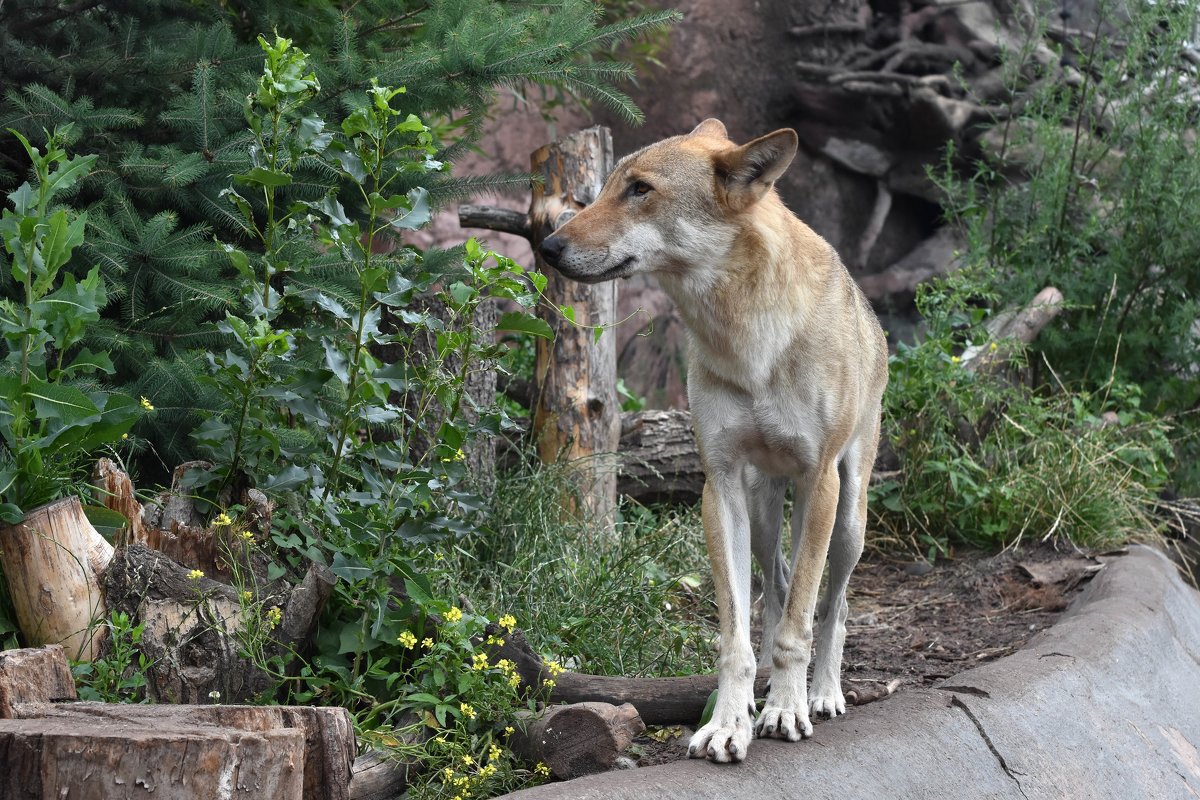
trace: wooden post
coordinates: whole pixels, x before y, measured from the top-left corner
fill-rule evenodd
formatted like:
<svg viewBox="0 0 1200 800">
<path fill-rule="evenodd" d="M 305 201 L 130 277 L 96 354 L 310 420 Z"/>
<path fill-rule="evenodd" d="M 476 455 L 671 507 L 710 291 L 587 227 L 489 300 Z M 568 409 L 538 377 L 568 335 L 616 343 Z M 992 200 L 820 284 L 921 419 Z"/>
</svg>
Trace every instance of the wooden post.
<svg viewBox="0 0 1200 800">
<path fill-rule="evenodd" d="M 71 659 L 90 660 L 98 654 L 107 630 L 103 625 L 91 626 L 107 614 L 98 579 L 113 556 L 113 547 L 99 535 L 86 518 L 78 498 L 70 497 L 33 509 L 19 524 L 0 526 L 0 558 L 19 625 L 27 643 L 32 646 L 61 643 Z"/>
<path fill-rule="evenodd" d="M 616 385 L 616 342 L 611 334 L 596 339 L 593 326 L 607 326 L 616 322 L 616 282 L 588 285 L 569 281 L 536 257 L 537 266 L 549 279 L 544 293 L 553 306 L 572 305 L 578 326 L 567 321 L 553 308 L 543 309 L 542 316 L 555 332 L 554 341 L 537 341 L 536 380 L 533 427 L 539 456 L 544 463 L 568 462 L 573 464 L 588 516 L 611 528 L 616 508 L 616 453 L 620 436 L 620 408 Z M 533 187 L 529 215 L 478 206 L 460 207 L 460 224 L 526 235 L 536 252 L 539 243 L 597 197 L 613 164 L 611 133 L 598 125 L 536 150 L 531 157 L 532 172 L 542 176 L 542 183 Z"/>
</svg>

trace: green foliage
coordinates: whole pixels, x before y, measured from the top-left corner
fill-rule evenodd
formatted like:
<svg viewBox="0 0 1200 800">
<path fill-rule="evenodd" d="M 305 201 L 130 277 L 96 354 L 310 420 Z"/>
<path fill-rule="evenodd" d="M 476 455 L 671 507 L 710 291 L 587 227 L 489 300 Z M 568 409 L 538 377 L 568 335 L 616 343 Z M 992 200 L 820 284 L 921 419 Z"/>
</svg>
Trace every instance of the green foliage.
<svg viewBox="0 0 1200 800">
<path fill-rule="evenodd" d="M 214 237 L 256 256 L 266 244 L 245 226 L 244 212 L 224 195 L 232 174 L 250 177 L 239 187 L 256 213 L 263 209 L 250 144 L 271 132 L 246 130 L 245 98 L 260 95 L 258 35 L 274 30 L 311 53 L 305 75 L 290 74 L 288 64 L 277 64 L 279 84 L 310 79 L 323 90 L 307 107 L 319 119 L 340 119 L 365 102 L 371 77 L 388 86 L 406 87 L 405 108 L 428 123 L 432 160 L 449 163 L 478 135 L 497 87 L 518 91 L 530 85 L 593 99 L 634 120 L 640 113 L 615 86 L 631 76 L 631 66 L 619 60 L 592 57 L 630 38 L 661 29 L 679 13 L 655 10 L 629 20 L 601 21 L 592 2 L 568 0 L 534 4 L 479 0 L 378 0 L 349 4 L 310 2 L 215 3 L 204 0 L 120 1 L 67 10 L 33 0 L 0 3 L 0 69 L 9 88 L 0 102 L 0 126 L 11 126 L 37 144 L 44 130 L 73 123 L 66 145 L 83 140 L 98 157 L 92 175 L 78 186 L 72 204 L 88 211 L 86 240 L 67 270 L 78 277 L 98 264 L 113 302 L 87 331 L 87 347 L 112 353 L 116 383 L 132 396 L 148 396 L 159 410 L 136 428 L 155 448 L 160 474 L 195 454 L 189 434 L 207 410 L 219 407 L 220 395 L 199 380 L 207 366 L 196 350 L 223 350 L 231 335 L 210 323 L 237 312 L 238 297 L 229 284 L 235 268 Z M 525 187 L 528 176 L 457 180 L 446 170 L 397 175 L 388 197 L 424 187 L 431 207 L 484 187 Z M 346 175 L 327 161 L 303 159 L 275 194 L 279 209 L 324 198 Z M 0 189 L 16 188 L 21 170 L 19 151 L 0 141 Z M 306 277 L 331 297 L 338 283 L 336 255 Z M 344 209 L 354 220 L 364 213 L 366 198 L 350 198 Z M 0 294 L 16 296 L 16 286 L 0 275 Z"/>
<path fill-rule="evenodd" d="M 82 347 L 86 326 L 97 321 L 106 302 L 105 287 L 96 267 L 81 280 L 63 269 L 84 239 L 86 216 L 56 205 L 92 168 L 97 156 L 69 156 L 60 143 L 71 136 L 69 128 L 47 136 L 45 153 L 13 130 L 33 164 L 34 184 L 26 181 L 7 197 L 13 208 L 5 208 L 0 217 L 0 240 L 4 241 L 0 269 L 11 275 L 20 294 L 18 299 L 0 299 L 0 334 L 4 338 L 5 354 L 0 381 L 0 432 L 5 447 L 0 453 L 0 521 L 19 523 L 24 511 L 57 498 L 72 478 L 74 468 L 91 452 L 124 436 L 140 414 L 137 403 L 126 395 L 101 389 L 95 376 L 115 371 L 108 354 Z"/>
<path fill-rule="evenodd" d="M 1026 356 L 1015 342 L 989 343 L 975 280 L 969 272 L 918 291 L 918 307 L 928 324 L 925 337 L 915 345 L 900 344 L 890 362 L 890 381 L 884 404 L 884 432 L 901 462 L 900 476 L 873 487 L 871 505 L 885 531 L 934 556 L 960 544 L 991 548 L 1030 537 L 1060 536 L 1082 546 L 1099 546 L 1148 535 L 1157 527 L 1152 514 L 1158 492 L 1166 485 L 1171 454 L 1165 422 L 1141 409 L 1139 387 L 1111 380 L 1097 392 L 1056 387 L 1033 391 L 1007 379 L 998 368 L 967 369 L 960 354 L 993 359 L 996 366 L 1019 371 Z"/>
<path fill-rule="evenodd" d="M 144 629 L 144 622 L 134 626 L 128 615 L 122 612 L 113 612 L 103 624 L 108 628 L 108 649 L 104 656 L 89 662 L 77 662 L 72 664 L 72 673 L 80 700 L 116 703 L 146 703 L 146 674 L 151 666 L 139 647 Z"/>
<path fill-rule="evenodd" d="M 433 551 L 421 561 L 429 567 L 442 566 L 440 592 L 458 592 L 484 607 L 504 610 L 516 616 L 534 647 L 540 652 L 590 674 L 658 676 L 692 674 L 710 669 L 716 651 L 713 636 L 715 613 L 708 603 L 710 580 L 698 510 L 650 510 L 634 505 L 622 506 L 622 518 L 613 531 L 600 529 L 594 520 L 565 512 L 560 499 L 579 489 L 562 467 L 543 466 L 501 477 L 488 503 L 485 528 L 461 540 L 451 552 Z"/>
<path fill-rule="evenodd" d="M 944 183 L 952 196 L 950 215 L 968 231 L 968 261 L 988 267 L 996 277 L 1000 303 L 1021 305 L 1047 284 L 1061 288 L 1068 306 L 1057 322 L 1037 339 L 1036 347 L 1067 381 L 1075 381 L 1097 394 L 1112 381 L 1140 386 L 1149 410 L 1170 415 L 1195 409 L 1200 401 L 1200 272 L 1195 266 L 1200 259 L 1200 162 L 1195 153 L 1194 75 L 1183 54 L 1196 27 L 1199 4 L 1189 0 L 1128 8 L 1103 2 L 1097 11 L 1099 36 L 1064 50 L 1062 57 L 1074 65 L 1076 80 L 1040 80 L 1051 67 L 1040 67 L 1031 48 L 1006 54 L 1006 70 L 1015 98 L 1009 119 L 997 124 L 997 143 L 967 179 L 948 178 Z M 1177 420 L 1196 451 L 1194 415 Z M 1029 42 L 1042 42 L 1043 28 L 1034 26 Z"/>
</svg>

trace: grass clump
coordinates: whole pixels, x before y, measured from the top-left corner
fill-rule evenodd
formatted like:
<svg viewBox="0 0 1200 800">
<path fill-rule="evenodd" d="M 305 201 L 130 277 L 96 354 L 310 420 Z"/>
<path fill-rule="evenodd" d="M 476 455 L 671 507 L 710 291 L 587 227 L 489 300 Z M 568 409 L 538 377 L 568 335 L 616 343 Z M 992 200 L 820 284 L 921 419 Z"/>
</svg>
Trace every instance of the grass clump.
<svg viewBox="0 0 1200 800">
<path fill-rule="evenodd" d="M 561 499 L 573 491 L 569 471 L 562 466 L 528 467 L 501 477 L 491 497 L 487 529 L 461 540 L 443 559 L 443 593 L 458 593 L 479 607 L 514 616 L 536 650 L 585 673 L 617 675 L 669 675 L 692 674 L 710 669 L 716 651 L 709 599 L 711 584 L 697 508 L 651 510 L 626 501 L 611 532 L 602 528 L 585 512 L 567 512 Z"/>
</svg>

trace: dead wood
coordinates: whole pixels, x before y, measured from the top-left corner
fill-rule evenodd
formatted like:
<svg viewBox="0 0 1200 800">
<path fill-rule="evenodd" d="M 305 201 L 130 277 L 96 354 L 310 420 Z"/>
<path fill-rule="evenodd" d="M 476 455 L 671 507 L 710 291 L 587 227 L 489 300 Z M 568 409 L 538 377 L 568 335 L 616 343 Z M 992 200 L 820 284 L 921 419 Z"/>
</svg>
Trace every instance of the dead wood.
<svg viewBox="0 0 1200 800">
<path fill-rule="evenodd" d="M 144 512 L 141 503 L 137 500 L 132 482 L 126 473 L 111 459 L 102 458 L 97 461 L 92 474 L 92 485 L 97 491 L 104 506 L 124 516 L 129 521 L 127 526 L 114 541 L 114 546 L 121 546 L 131 543 L 145 543 Z"/>
<path fill-rule="evenodd" d="M 110 606 L 145 624 L 140 648 L 153 663 L 147 675 L 147 694 L 156 701 L 181 703 L 232 702 L 248 700 L 273 689 L 278 681 L 242 656 L 243 642 L 247 637 L 262 639 L 261 656 L 266 659 L 304 651 L 333 585 L 333 577 L 323 565 L 312 565 L 300 584 L 292 588 L 282 581 L 253 590 L 243 590 L 206 577 L 192 578 L 190 569 L 155 551 L 136 544 L 118 550 L 105 577 L 104 589 Z M 278 625 L 270 623 L 271 608 L 280 608 Z M 251 591 L 250 599 L 241 597 L 241 591 Z"/>
<path fill-rule="evenodd" d="M 458 207 L 459 225 L 464 228 L 478 228 L 517 235 L 529 239 L 531 235 L 531 227 L 528 213 L 505 208 L 481 205 L 463 204 Z"/>
<path fill-rule="evenodd" d="M 16 649 L 0 652 L 0 720 L 15 717 L 15 707 L 20 704 L 52 702 L 77 699 L 75 684 L 63 646 L 55 644 L 37 648 Z"/>
<path fill-rule="evenodd" d="M 71 786 L 73 797 L 104 799 L 123 797 L 134 787 L 183 800 L 229 796 L 231 789 L 250 797 L 347 799 L 355 743 L 351 719 L 345 709 L 277 706 L 122 705 L 98 703 L 73 703 L 62 705 L 28 704 L 17 706 L 17 719 L 0 721 L 0 759 L 29 784 L 6 785 L 0 776 L 0 797 L 57 797 Z M 14 785 L 27 793 L 13 792 Z"/>
<path fill-rule="evenodd" d="M 567 703 L 599 702 L 619 706 L 630 702 L 636 709 L 643 722 L 648 725 L 694 724 L 701 716 L 708 697 L 717 687 L 716 674 L 673 678 L 635 678 L 596 676 L 567 671 L 553 677 L 554 685 L 549 698 L 550 703 Z M 490 650 L 490 662 L 495 663 L 503 657 L 513 662 L 526 690 L 535 690 L 551 677 L 542 658 L 532 650 L 521 631 L 507 633 L 491 625 L 487 632 L 505 639 L 505 644 Z M 770 672 L 762 669 L 756 678 L 755 691 L 758 696 L 765 692 Z"/>
<path fill-rule="evenodd" d="M 30 511 L 19 524 L 0 526 L 0 559 L 19 626 L 26 642 L 33 645 L 62 643 L 72 658 L 88 661 L 98 655 L 106 634 L 106 627 L 92 624 L 107 614 L 99 580 L 113 555 L 113 547 L 100 536 L 88 521 L 77 497 L 69 497 Z"/>
<path fill-rule="evenodd" d="M 900 684 L 900 680 L 894 679 L 886 684 L 878 684 L 872 687 L 856 687 L 846 691 L 844 696 L 847 704 L 857 706 L 863 705 L 883 699 L 895 693 Z"/>
<path fill-rule="evenodd" d="M 628 703 L 618 706 L 603 702 L 584 702 L 568 705 L 549 706 L 514 733 L 509 742 L 513 751 L 528 761 L 545 763 L 556 778 L 566 780 L 612 769 L 618 757 L 646 727 L 635 707 Z"/>
<path fill-rule="evenodd" d="M 380 750 L 369 750 L 354 759 L 351 771 L 349 795 L 351 800 L 395 800 L 403 794 L 413 774 L 420 770 L 420 765 L 410 761 L 399 761 Z"/>
</svg>

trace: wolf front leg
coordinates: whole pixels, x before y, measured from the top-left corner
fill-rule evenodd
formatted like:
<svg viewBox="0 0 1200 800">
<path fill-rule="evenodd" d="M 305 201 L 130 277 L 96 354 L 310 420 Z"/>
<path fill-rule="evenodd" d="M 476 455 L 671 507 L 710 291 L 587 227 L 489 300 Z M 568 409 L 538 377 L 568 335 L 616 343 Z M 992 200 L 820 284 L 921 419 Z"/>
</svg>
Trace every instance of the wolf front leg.
<svg viewBox="0 0 1200 800">
<path fill-rule="evenodd" d="M 753 731 L 755 662 L 749 631 L 750 581 L 750 529 L 744 484 L 739 474 L 712 474 L 706 482 L 702 499 L 702 515 L 708 552 L 713 569 L 720 628 L 720 652 L 718 664 L 718 695 L 711 721 L 694 734 L 689 744 L 689 756 L 696 758 L 707 757 L 717 762 L 741 761 L 745 758 Z"/>
<path fill-rule="evenodd" d="M 757 723 L 757 735 L 794 741 L 812 736 L 807 687 L 807 674 L 813 639 L 813 621 L 819 586 L 829 548 L 837 508 L 840 481 L 836 464 L 828 463 L 814 472 L 803 517 L 793 516 L 793 572 L 783 616 L 775 638 L 771 682 L 767 700 Z M 797 485 L 797 494 L 803 490 Z"/>
</svg>

